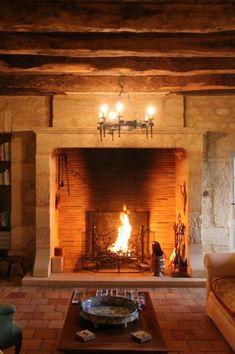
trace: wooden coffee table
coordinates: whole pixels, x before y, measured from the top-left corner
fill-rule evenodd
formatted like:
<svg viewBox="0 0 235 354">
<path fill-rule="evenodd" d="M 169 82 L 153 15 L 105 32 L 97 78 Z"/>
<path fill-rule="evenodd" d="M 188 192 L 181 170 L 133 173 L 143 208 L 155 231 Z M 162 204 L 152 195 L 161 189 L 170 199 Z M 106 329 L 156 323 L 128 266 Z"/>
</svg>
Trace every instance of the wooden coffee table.
<svg viewBox="0 0 235 354">
<path fill-rule="evenodd" d="M 130 353 L 139 354 L 144 352 L 147 353 L 168 353 L 154 310 L 150 297 L 148 292 L 144 292 L 146 301 L 146 303 L 142 310 L 140 311 L 138 320 L 128 323 L 127 327 L 121 326 L 100 326 L 96 328 L 90 323 L 82 319 L 79 315 L 79 308 L 78 304 L 70 303 L 67 315 L 58 344 L 57 350 L 66 353 L 64 354 L 75 353 L 97 354 L 104 353 Z M 131 333 L 138 330 L 143 330 L 151 334 L 152 340 L 145 343 L 139 343 L 134 341 L 131 337 Z M 88 329 L 95 333 L 96 339 L 88 342 L 81 342 L 76 338 L 75 333 L 84 329 Z"/>
</svg>

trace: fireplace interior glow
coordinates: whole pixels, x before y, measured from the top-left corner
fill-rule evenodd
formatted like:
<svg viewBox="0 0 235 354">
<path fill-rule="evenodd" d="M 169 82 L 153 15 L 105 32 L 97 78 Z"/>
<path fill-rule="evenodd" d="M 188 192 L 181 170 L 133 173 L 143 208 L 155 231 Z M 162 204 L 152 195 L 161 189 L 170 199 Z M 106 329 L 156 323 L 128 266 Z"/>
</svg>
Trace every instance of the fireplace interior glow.
<svg viewBox="0 0 235 354">
<path fill-rule="evenodd" d="M 124 215 L 129 217 L 131 235 L 128 243 L 129 247 L 126 251 L 116 251 L 120 258 L 120 252 L 126 252 L 125 256 L 132 256 L 136 259 L 134 269 L 142 269 L 139 263 L 148 264 L 151 254 L 152 241 L 158 241 L 161 245 L 168 260 L 174 248 L 174 224 L 180 211 L 183 220 L 187 225 L 187 207 L 182 195 L 182 186 L 186 178 L 186 169 L 180 165 L 183 160 L 185 165 L 186 155 L 185 151 L 177 149 L 98 149 L 83 148 L 76 149 L 70 148 L 56 150 L 57 163 L 56 176 L 56 211 L 58 240 L 57 246 L 63 248 L 64 266 L 63 271 L 68 272 L 80 271 L 86 268 L 94 270 L 92 264 L 97 256 L 100 258 L 96 268 L 100 270 L 113 268 L 111 264 L 105 265 L 101 259 L 105 252 L 114 253 L 114 243 L 117 242 L 118 230 L 120 226 L 120 213 L 123 211 Z M 126 264 L 121 270 L 129 269 L 133 270 L 133 265 Z M 125 203 L 127 210 L 122 210 Z M 117 264 L 113 267 L 117 269 Z"/>
</svg>

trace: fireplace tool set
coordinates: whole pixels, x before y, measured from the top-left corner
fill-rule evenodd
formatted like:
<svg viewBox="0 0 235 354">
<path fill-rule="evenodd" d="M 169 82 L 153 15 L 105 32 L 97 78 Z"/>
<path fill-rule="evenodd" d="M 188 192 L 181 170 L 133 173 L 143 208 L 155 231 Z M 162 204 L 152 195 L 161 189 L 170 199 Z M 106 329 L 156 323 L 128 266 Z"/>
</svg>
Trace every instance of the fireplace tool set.
<svg viewBox="0 0 235 354">
<path fill-rule="evenodd" d="M 175 247 L 170 257 L 171 265 L 170 265 L 173 270 L 171 275 L 173 276 L 184 277 L 188 277 L 187 268 L 188 264 L 187 263 L 186 252 L 185 233 L 185 229 L 186 229 L 185 225 L 182 221 L 181 215 L 179 214 L 177 220 L 179 221 L 173 225 L 175 226 L 173 227 L 175 235 Z"/>
</svg>

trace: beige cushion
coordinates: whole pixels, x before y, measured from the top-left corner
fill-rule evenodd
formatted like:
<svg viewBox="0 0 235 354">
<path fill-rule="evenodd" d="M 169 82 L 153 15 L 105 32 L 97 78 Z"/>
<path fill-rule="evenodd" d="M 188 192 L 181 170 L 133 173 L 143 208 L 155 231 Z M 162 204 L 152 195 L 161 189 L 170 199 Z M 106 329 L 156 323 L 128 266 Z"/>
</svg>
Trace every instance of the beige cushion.
<svg viewBox="0 0 235 354">
<path fill-rule="evenodd" d="M 219 301 L 229 312 L 231 314 L 235 317 L 235 277 L 221 277 L 214 279 L 212 283 L 212 290 L 216 297 Z"/>
</svg>

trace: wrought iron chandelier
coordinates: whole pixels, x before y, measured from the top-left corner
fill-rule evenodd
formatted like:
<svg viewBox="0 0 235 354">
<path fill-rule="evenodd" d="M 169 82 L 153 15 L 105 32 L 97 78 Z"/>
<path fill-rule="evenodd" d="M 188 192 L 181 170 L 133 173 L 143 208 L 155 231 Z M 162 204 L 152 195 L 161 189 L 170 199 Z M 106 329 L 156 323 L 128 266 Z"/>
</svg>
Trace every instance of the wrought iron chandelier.
<svg viewBox="0 0 235 354">
<path fill-rule="evenodd" d="M 113 141 L 114 139 L 114 133 L 117 132 L 119 138 L 121 135 L 121 131 L 130 131 L 136 129 L 140 129 L 146 133 L 146 138 L 152 137 L 153 133 L 154 117 L 155 111 L 155 107 L 151 105 L 147 107 L 146 113 L 143 119 L 125 120 L 123 114 L 124 106 L 122 102 L 123 95 L 126 95 L 129 102 L 129 97 L 123 90 L 123 84 L 120 77 L 119 83 L 121 87 L 121 91 L 118 96 L 117 102 L 114 110 L 109 110 L 108 104 L 103 104 L 101 105 L 98 117 L 99 117 L 99 120 L 97 128 L 100 134 L 100 140 L 102 141 L 106 134 L 111 134 Z"/>
</svg>

